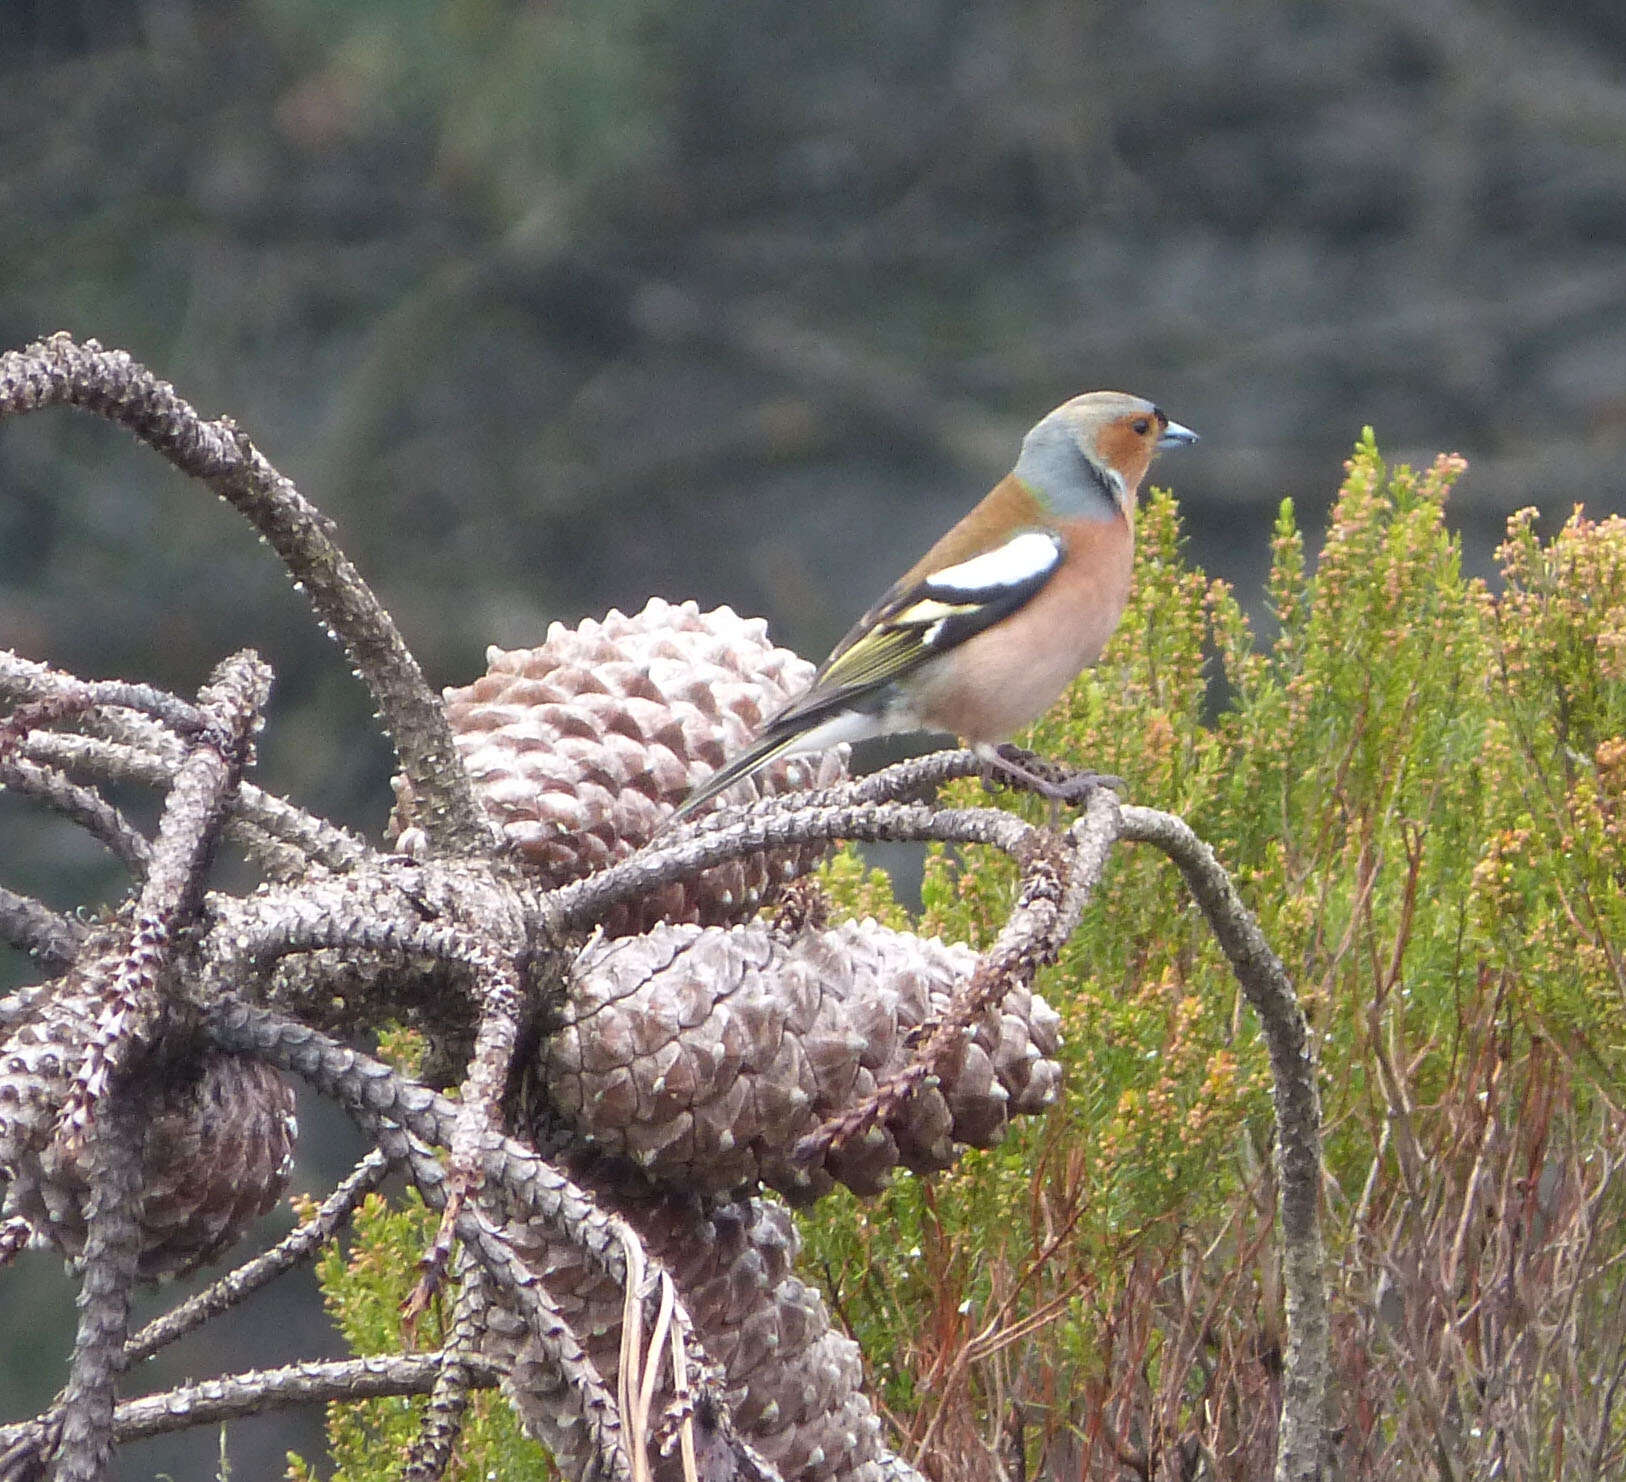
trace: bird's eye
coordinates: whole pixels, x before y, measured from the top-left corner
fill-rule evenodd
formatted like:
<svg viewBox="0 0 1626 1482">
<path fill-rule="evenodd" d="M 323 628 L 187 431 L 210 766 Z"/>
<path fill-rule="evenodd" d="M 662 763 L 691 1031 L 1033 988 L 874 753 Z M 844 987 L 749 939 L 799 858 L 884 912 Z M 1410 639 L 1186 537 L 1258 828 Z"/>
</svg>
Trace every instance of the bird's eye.
<svg viewBox="0 0 1626 1482">
<path fill-rule="evenodd" d="M 1143 436 L 1148 432 L 1150 425 L 1149 419 L 1145 417 L 1139 417 L 1132 424 L 1132 428 L 1136 435 Z"/>
</svg>

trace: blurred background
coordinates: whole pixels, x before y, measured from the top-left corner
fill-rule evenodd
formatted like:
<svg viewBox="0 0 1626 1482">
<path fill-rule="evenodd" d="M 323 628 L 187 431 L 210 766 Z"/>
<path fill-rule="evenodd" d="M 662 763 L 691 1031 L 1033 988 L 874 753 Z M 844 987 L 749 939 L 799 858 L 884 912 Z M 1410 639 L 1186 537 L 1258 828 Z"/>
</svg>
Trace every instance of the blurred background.
<svg viewBox="0 0 1626 1482">
<path fill-rule="evenodd" d="M 1550 529 L 1579 501 L 1600 514 L 1626 506 L 1626 11 L 1613 0 L 1344 0 L 894 0 L 0 0 L 0 345 L 63 329 L 132 351 L 209 415 L 230 414 L 337 524 L 437 685 L 472 679 L 486 645 L 540 642 L 548 623 L 683 596 L 769 616 L 778 639 L 812 657 L 1007 466 L 1027 425 L 1074 391 L 1106 385 L 1149 395 L 1205 439 L 1155 472 L 1181 496 L 1196 560 L 1257 610 L 1275 504 L 1292 494 L 1313 533 L 1363 423 L 1398 461 L 1460 450 L 1471 464 L 1453 508 L 1471 567 L 1486 572 L 1508 511 L 1537 503 Z M 88 416 L 52 411 L 0 430 L 0 644 L 83 673 L 150 680 L 191 694 L 222 654 L 252 642 L 279 675 L 263 756 L 267 785 L 375 834 L 388 811 L 388 752 L 369 738 L 369 705 L 270 557 L 225 508 Z M 71 1337 L 72 1288 L 53 1259 L 34 1254 L 0 1277 L 0 1420 L 31 1413 L 54 1392 Z M 120 889 L 92 845 L 0 796 L 5 882 L 67 907 Z M 304 1306 L 267 1303 L 140 1378 L 143 1385 L 334 1350 L 307 1286 Z M 284 1446 L 320 1447 L 316 1417 L 233 1426 L 226 1443 L 238 1476 L 275 1475 Z M 220 1442 L 208 1435 L 130 1451 L 123 1476 L 206 1475 Z M 342 1126 L 308 1104 L 304 1186 L 324 1189 L 354 1150 Z M 0 948 L 0 986 L 28 968 Z"/>
</svg>

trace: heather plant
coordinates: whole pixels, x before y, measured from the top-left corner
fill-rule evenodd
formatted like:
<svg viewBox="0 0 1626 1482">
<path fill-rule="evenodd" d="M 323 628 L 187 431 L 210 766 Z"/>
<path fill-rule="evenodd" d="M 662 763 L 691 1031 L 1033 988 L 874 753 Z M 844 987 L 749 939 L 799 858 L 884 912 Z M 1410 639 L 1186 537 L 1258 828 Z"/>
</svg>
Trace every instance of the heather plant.
<svg viewBox="0 0 1626 1482">
<path fill-rule="evenodd" d="M 1529 511 L 1511 520 L 1499 592 L 1466 577 L 1443 510 L 1464 460 L 1443 455 L 1424 471 L 1386 467 L 1368 431 L 1353 456 L 1312 575 L 1290 502 L 1272 532 L 1272 640 L 1260 644 L 1230 590 L 1185 562 L 1175 502 L 1155 493 L 1141 510 L 1136 593 L 1112 648 L 1030 738 L 1035 749 L 1121 775 L 1132 799 L 1180 813 L 1216 846 L 1287 965 L 1318 1034 L 1327 1132 L 1326 1218 L 1335 1268 L 1336 1429 L 1351 1476 L 1417 1476 L 1452 1455 L 1446 1474 L 1598 1474 L 1626 1439 L 1612 1402 L 1624 1368 L 1615 1312 L 1620 1057 L 1626 1025 L 1621 809 L 1626 763 L 1626 521 L 1573 518 L 1545 545 Z M 897 1422 L 939 1475 L 984 1475 L 990 1458 L 1060 1476 L 1257 1477 L 1267 1470 L 1283 1322 L 1272 1215 L 1268 1077 L 1260 1043 L 1213 942 L 1157 857 L 1121 852 L 1065 954 L 1040 985 L 1063 1015 L 1066 1096 L 1051 1114 L 926 1184 L 899 1182 L 876 1204 L 823 1205 L 809 1225 L 815 1267 L 879 1368 Z M 927 861 L 920 929 L 977 942 L 998 927 L 1015 880 L 1011 870 L 940 848 Z M 847 871 L 831 887 L 863 912 L 877 909 L 875 882 Z"/>
<path fill-rule="evenodd" d="M 417 1260 L 434 1235 L 437 1216 L 411 1193 L 396 1206 L 376 1194 L 368 1195 L 356 1212 L 354 1239 L 347 1250 L 335 1244 L 324 1251 L 315 1268 L 331 1315 L 347 1347 L 357 1357 L 399 1353 L 404 1345 L 432 1351 L 445 1340 L 449 1304 L 435 1299 L 411 1332 L 403 1332 L 402 1310 L 416 1278 Z M 289 1457 L 288 1482 L 313 1482 L 321 1476 L 332 1482 L 354 1482 L 392 1472 L 421 1429 L 425 1401 L 419 1398 L 393 1396 L 328 1407 L 328 1465 L 320 1470 L 301 1457 Z M 541 1446 L 526 1435 L 512 1407 L 492 1390 L 472 1394 L 463 1424 L 463 1444 L 445 1474 L 450 1482 L 476 1482 L 485 1477 L 539 1478 L 557 1475 Z M 296 1201 L 296 1212 L 307 1219 L 313 1211 L 311 1200 Z"/>
</svg>

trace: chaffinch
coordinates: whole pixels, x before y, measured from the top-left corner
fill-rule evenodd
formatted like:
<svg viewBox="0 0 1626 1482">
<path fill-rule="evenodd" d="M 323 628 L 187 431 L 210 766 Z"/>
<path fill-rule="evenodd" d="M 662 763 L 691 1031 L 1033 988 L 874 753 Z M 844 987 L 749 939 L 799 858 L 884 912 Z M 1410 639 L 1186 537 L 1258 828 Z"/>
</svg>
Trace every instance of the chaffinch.
<svg viewBox="0 0 1626 1482">
<path fill-rule="evenodd" d="M 1197 436 L 1149 401 L 1119 392 L 1097 391 L 1077 396 L 1045 416 L 1027 433 L 1014 468 L 858 621 L 819 668 L 806 691 L 768 719 L 758 740 L 697 788 L 673 816 L 674 823 L 777 757 L 825 749 L 842 742 L 920 730 L 952 732 L 971 744 L 990 766 L 1046 791 L 1043 781 L 997 751 L 997 744 L 1042 715 L 1081 671 L 1095 662 L 1122 615 L 1131 582 L 1135 496 L 1156 450 L 1197 442 Z"/>
</svg>

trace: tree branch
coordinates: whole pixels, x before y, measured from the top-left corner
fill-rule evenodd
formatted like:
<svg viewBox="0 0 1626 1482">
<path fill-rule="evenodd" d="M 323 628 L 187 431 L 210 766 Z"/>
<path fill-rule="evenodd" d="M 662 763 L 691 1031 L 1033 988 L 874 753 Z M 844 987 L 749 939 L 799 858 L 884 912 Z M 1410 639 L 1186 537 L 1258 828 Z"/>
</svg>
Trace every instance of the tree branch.
<svg viewBox="0 0 1626 1482">
<path fill-rule="evenodd" d="M 35 798 L 83 829 L 106 848 L 138 880 L 144 879 L 151 848 L 148 840 L 124 818 L 120 811 L 93 789 L 73 783 L 55 769 L 0 752 L 0 785 L 24 796 Z"/>
<path fill-rule="evenodd" d="M 425 1408 L 420 1428 L 403 1465 L 399 1482 L 440 1482 L 449 1467 L 469 1403 L 472 1369 L 469 1360 L 476 1357 L 488 1323 L 491 1298 L 488 1279 L 482 1267 L 465 1249 L 458 1255 L 457 1292 L 443 1354 L 444 1361 Z"/>
<path fill-rule="evenodd" d="M 110 681 L 89 682 L 0 649 L 0 698 L 24 706 L 0 723 L 0 746 L 7 732 L 20 737 L 19 752 L 81 781 L 129 783 L 167 791 L 186 753 L 183 737 L 195 734 L 203 720 L 195 705 L 162 691 Z M 248 783 L 240 783 L 228 828 L 243 839 L 245 849 L 275 876 L 295 873 L 308 858 L 340 871 L 366 856 L 367 846 L 354 835 Z M 84 734 L 32 728 L 71 719 Z"/>
<path fill-rule="evenodd" d="M 78 1331 L 62 1406 L 62 1425 L 55 1472 L 58 1482 L 101 1482 L 115 1438 L 115 1384 L 124 1367 L 124 1345 L 141 1250 L 137 1215 L 142 1195 L 141 1125 L 133 1106 L 112 1106 L 90 1129 L 85 1161 L 90 1178 Z"/>
<path fill-rule="evenodd" d="M 963 1043 L 968 1030 L 978 1017 L 1018 987 L 1030 987 L 1039 968 L 1055 961 L 1076 927 L 1084 908 L 1099 882 L 1118 831 L 1118 800 L 1104 787 L 1090 794 L 1083 817 L 1060 839 L 1034 831 L 1018 899 L 994 944 L 981 956 L 975 971 L 917 1050 L 909 1067 L 882 1085 L 858 1107 L 829 1121 L 798 1143 L 794 1155 L 799 1162 L 812 1162 L 890 1117 L 902 1103 L 943 1070 L 946 1061 Z"/>
<path fill-rule="evenodd" d="M 73 1134 L 80 1133 L 131 1043 L 144 1035 L 159 1006 L 158 977 L 170 958 L 174 937 L 202 901 L 202 880 L 232 788 L 249 757 L 251 735 L 269 690 L 270 670 L 249 650 L 219 664 L 201 695 L 205 721 L 167 799 L 142 890 L 136 904 L 129 948 L 113 973 L 92 1040 L 85 1052 L 62 1113 L 62 1125 Z"/>
<path fill-rule="evenodd" d="M 123 1402 L 113 1411 L 112 1440 L 121 1443 L 239 1419 L 297 1405 L 420 1395 L 432 1389 L 445 1361 L 440 1351 L 298 1364 L 270 1370 L 249 1371 Z M 43 1416 L 31 1421 L 0 1427 L 0 1482 L 37 1476 L 33 1463 L 50 1447 L 55 1426 L 52 1418 Z M 502 1374 L 495 1364 L 476 1356 L 465 1357 L 469 1388 L 494 1388 Z"/>
<path fill-rule="evenodd" d="M 1273 1072 L 1288 1337 L 1283 1376 L 1283 1402 L 1275 1475 L 1278 1482 L 1314 1482 L 1322 1476 L 1326 1444 L 1326 1405 L 1329 1381 L 1329 1325 L 1319 1207 L 1322 1161 L 1319 1094 L 1308 1026 L 1287 974 L 1213 852 L 1182 819 L 1149 808 L 1126 806 L 1121 809 L 1121 838 L 1157 846 L 1175 862 L 1209 923 L 1261 1025 Z"/>
<path fill-rule="evenodd" d="M 308 861 L 339 871 L 354 867 L 372 851 L 359 837 L 243 780 L 232 802 L 226 831 L 276 879 L 296 875 Z M 59 768 L 70 776 L 168 789 L 183 754 L 177 746 L 167 754 L 89 735 L 35 732 L 22 745 L 23 754 Z"/>
<path fill-rule="evenodd" d="M 58 914 L 39 902 L 0 886 L 0 938 L 29 953 L 50 971 L 61 972 L 72 961 L 85 934 L 83 926 L 69 917 Z M 0 1027 L 4 1026 L 7 1016 L 0 1007 Z"/>
<path fill-rule="evenodd" d="M 626 861 L 539 897 L 542 914 L 560 931 L 590 929 L 614 906 L 716 865 L 754 852 L 824 841 L 975 843 L 997 848 L 1018 858 L 1031 846 L 1039 831 L 1016 816 L 996 809 L 944 810 L 917 804 L 820 803 L 818 794 L 791 803 L 770 800 L 741 814 L 725 809 L 653 843 Z"/>
<path fill-rule="evenodd" d="M 367 682 L 418 802 L 418 818 L 435 849 L 467 854 L 489 846 L 492 834 L 474 798 L 439 701 L 388 614 L 336 543 L 332 526 L 228 419 L 207 422 L 169 386 L 122 351 L 106 351 L 93 340 L 81 346 L 64 333 L 17 351 L 0 353 L 0 419 L 56 405 L 80 406 L 124 427 L 185 473 L 204 482 L 248 519 L 275 549 L 329 631 L 337 636 L 356 672 Z"/>
<path fill-rule="evenodd" d="M 378 1187 L 389 1171 L 389 1161 L 376 1149 L 365 1157 L 310 1218 L 272 1247 L 148 1324 L 126 1344 L 126 1362 L 137 1363 L 229 1309 L 311 1256 L 335 1235 L 367 1194 Z"/>
</svg>

